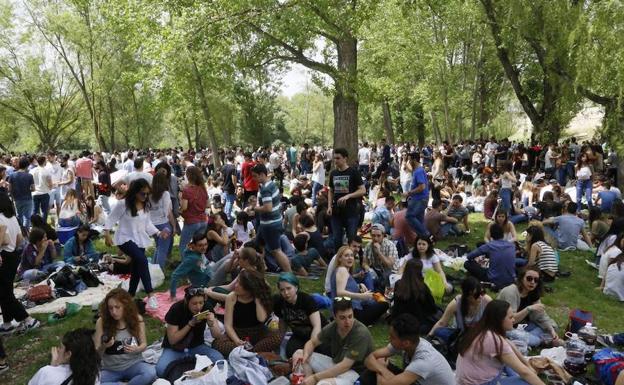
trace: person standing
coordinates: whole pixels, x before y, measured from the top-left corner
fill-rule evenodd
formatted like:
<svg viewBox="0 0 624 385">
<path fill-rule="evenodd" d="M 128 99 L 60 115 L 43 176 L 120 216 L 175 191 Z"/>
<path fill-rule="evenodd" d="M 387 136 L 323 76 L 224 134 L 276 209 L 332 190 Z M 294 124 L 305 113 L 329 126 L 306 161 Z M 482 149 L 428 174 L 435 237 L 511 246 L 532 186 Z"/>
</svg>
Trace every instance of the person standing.
<svg viewBox="0 0 624 385">
<path fill-rule="evenodd" d="M 241 167 L 241 174 L 243 181 L 244 194 L 243 197 L 243 206 L 247 204 L 248 198 L 251 196 L 256 196 L 258 192 L 258 183 L 254 179 L 252 175 L 251 170 L 255 164 L 252 158 L 252 154 L 249 152 L 244 152 L 244 161 Z"/>
<path fill-rule="evenodd" d="M 155 239 L 156 243 L 153 259 L 153 263 L 158 263 L 163 271 L 165 270 L 165 265 L 173 243 L 173 235 L 176 228 L 176 223 L 172 211 L 172 206 L 169 191 L 169 179 L 165 172 L 158 172 L 154 177 L 152 183 L 152 194 L 150 198 L 150 218 L 155 227 L 163 233 L 167 233 L 169 236 Z"/>
<path fill-rule="evenodd" d="M 62 198 L 60 192 L 60 183 L 62 179 L 63 170 L 57 160 L 57 156 L 53 151 L 49 151 L 47 155 L 47 162 L 45 168 L 51 176 L 53 186 L 49 193 L 49 206 L 50 208 L 54 205 L 57 215 L 60 210 Z"/>
<path fill-rule="evenodd" d="M 134 296 L 137 290 L 139 279 L 142 283 L 145 291 L 149 297 L 148 304 L 150 308 L 155 309 L 158 305 L 156 298 L 152 295 L 153 289 L 147 260 L 145 254 L 145 248 L 151 245 L 151 236 L 156 235 L 161 238 L 165 239 L 171 235 L 165 231 L 158 230 L 151 221 L 149 212 L 150 208 L 149 196 L 151 188 L 147 181 L 143 179 L 139 179 L 132 182 L 129 187 L 124 199 L 120 200 L 112 209 L 111 214 L 107 217 L 104 229 L 105 244 L 110 247 L 114 244 L 125 254 L 131 258 L 132 270 L 128 292 Z M 117 222 L 119 226 L 114 235 L 114 241 L 109 232 Z"/>
<path fill-rule="evenodd" d="M 418 161 L 417 156 L 410 155 L 413 170 L 412 181 L 409 190 L 403 193 L 403 197 L 408 199 L 408 206 L 405 218 L 412 229 L 420 236 L 425 238 L 431 235 L 425 226 L 424 219 L 425 211 L 428 205 L 429 197 L 428 178 L 423 168 Z"/>
<path fill-rule="evenodd" d="M 112 188 L 110 174 L 110 172 L 106 164 L 103 160 L 99 160 L 95 165 L 95 169 L 98 174 L 98 185 L 97 183 L 98 198 L 97 199 L 99 204 L 104 210 L 107 215 L 110 214 L 111 209 L 108 201 L 111 194 Z"/>
<path fill-rule="evenodd" d="M 194 166 L 186 167 L 186 176 L 188 184 L 183 188 L 180 199 L 180 205 L 181 215 L 185 221 L 181 232 L 179 244 L 180 255 L 183 255 L 185 249 L 194 234 L 197 232 L 206 230 L 207 224 L 206 209 L 208 201 L 208 194 L 206 190 L 202 172 L 198 167 Z"/>
<path fill-rule="evenodd" d="M 49 209 L 50 197 L 49 193 L 53 187 L 52 178 L 49 172 L 45 167 L 46 163 L 46 156 L 39 156 L 37 159 L 38 166 L 33 169 L 30 172 L 33 177 L 35 190 L 32 194 L 32 197 L 34 205 L 34 214 L 41 214 L 43 219 L 47 224 L 47 218 Z"/>
<path fill-rule="evenodd" d="M 358 164 L 360 173 L 366 177 L 367 177 L 370 171 L 371 156 L 371 152 L 368 146 L 368 142 L 364 142 L 363 147 L 358 150 Z"/>
<path fill-rule="evenodd" d="M 323 187 L 325 183 L 325 169 L 323 160 L 323 156 L 322 152 L 318 152 L 320 153 L 315 154 L 315 159 L 313 164 L 312 173 L 312 180 L 313 184 L 312 189 L 312 206 L 316 208 L 317 202 L 317 196 L 319 192 Z"/>
<path fill-rule="evenodd" d="M 297 155 L 297 149 L 294 143 L 293 142 L 287 152 L 287 155 L 290 167 L 290 174 L 291 178 L 295 176 L 296 175 Z"/>
<path fill-rule="evenodd" d="M 81 158 L 76 161 L 75 168 L 75 175 L 77 179 L 77 192 L 80 198 L 82 199 L 88 195 L 95 196 L 92 183 L 93 177 L 93 161 L 89 157 L 89 152 L 85 150 L 82 154 Z"/>
<path fill-rule="evenodd" d="M 259 199 L 258 205 L 254 209 L 254 213 L 258 214 L 260 219 L 257 238 L 263 241 L 267 250 L 271 253 L 282 270 L 286 272 L 291 272 L 290 260 L 282 250 L 280 244 L 280 238 L 284 231 L 281 207 L 281 195 L 276 184 L 269 178 L 267 168 L 262 164 L 256 164 L 252 169 L 253 176 L 260 186 Z"/>
<path fill-rule="evenodd" d="M 332 233 L 335 249 L 340 248 L 343 244 L 343 239 L 345 231 L 349 242 L 356 234 L 358 224 L 360 217 L 360 213 L 359 206 L 361 197 L 367 193 L 360 172 L 348 164 L 348 153 L 346 149 L 342 148 L 336 148 L 334 152 L 335 169 L 330 172 L 329 177 L 328 206 L 327 213 L 331 220 Z"/>
<path fill-rule="evenodd" d="M 224 212 L 226 215 L 229 223 L 232 219 L 231 215 L 234 203 L 236 199 L 236 189 L 238 181 L 237 174 L 236 166 L 234 164 L 234 156 L 231 152 L 226 155 L 226 164 L 222 167 L 223 183 L 223 189 L 225 196 L 225 201 Z"/>
<path fill-rule="evenodd" d="M 31 216 L 33 212 L 33 204 L 32 193 L 35 189 L 34 180 L 33 176 L 28 172 L 29 160 L 25 157 L 20 157 L 18 165 L 18 170 L 8 177 L 10 192 L 13 197 L 17 213 L 17 220 L 24 233 L 31 227 Z"/>
</svg>

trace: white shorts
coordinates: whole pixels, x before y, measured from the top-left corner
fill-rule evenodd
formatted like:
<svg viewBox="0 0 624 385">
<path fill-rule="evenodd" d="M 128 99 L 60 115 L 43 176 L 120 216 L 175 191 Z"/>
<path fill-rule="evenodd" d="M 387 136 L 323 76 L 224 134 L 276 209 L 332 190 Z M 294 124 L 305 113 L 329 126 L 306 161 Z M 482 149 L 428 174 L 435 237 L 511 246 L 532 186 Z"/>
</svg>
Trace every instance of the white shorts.
<svg viewBox="0 0 624 385">
<path fill-rule="evenodd" d="M 329 369 L 337 365 L 333 362 L 332 358 L 322 354 L 314 352 L 310 357 L 308 361 L 308 364 L 312 369 L 314 373 L 318 373 Z M 358 378 L 359 378 L 359 374 L 353 370 L 349 370 L 334 379 L 336 385 L 353 385 Z"/>
</svg>

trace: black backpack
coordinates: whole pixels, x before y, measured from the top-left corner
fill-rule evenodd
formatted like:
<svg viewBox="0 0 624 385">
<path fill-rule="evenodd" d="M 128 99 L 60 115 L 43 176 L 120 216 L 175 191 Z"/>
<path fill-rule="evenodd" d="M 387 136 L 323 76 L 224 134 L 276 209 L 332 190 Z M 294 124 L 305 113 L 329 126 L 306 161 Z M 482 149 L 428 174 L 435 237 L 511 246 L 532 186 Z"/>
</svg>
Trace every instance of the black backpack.
<svg viewBox="0 0 624 385">
<path fill-rule="evenodd" d="M 70 291 L 74 291 L 79 277 L 74 273 L 72 269 L 69 265 L 64 265 L 58 272 L 54 273 L 49 277 L 48 282 L 50 281 L 54 282 L 55 288 L 62 289 Z"/>
<path fill-rule="evenodd" d="M 175 360 L 169 363 L 166 368 L 162 377 L 168 381 L 173 384 L 175 381 L 183 376 L 185 372 L 189 371 L 194 369 L 196 364 L 196 360 L 195 356 L 185 356 L 185 357 Z"/>
<path fill-rule="evenodd" d="M 80 279 L 84 282 L 87 287 L 96 287 L 103 283 L 101 282 L 95 273 L 91 270 L 83 266 L 79 266 L 78 269 L 77 274 Z"/>
</svg>

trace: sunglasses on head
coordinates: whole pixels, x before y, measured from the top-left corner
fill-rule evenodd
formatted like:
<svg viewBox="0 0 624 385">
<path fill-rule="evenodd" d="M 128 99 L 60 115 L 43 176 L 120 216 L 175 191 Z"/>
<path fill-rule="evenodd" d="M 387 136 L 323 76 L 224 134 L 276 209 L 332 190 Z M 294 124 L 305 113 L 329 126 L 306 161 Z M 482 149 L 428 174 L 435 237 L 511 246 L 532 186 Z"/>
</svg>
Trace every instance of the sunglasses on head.
<svg viewBox="0 0 624 385">
<path fill-rule="evenodd" d="M 352 298 L 347 296 L 344 296 L 340 297 L 335 297 L 334 300 L 336 302 L 346 301 L 351 302 Z"/>
<path fill-rule="evenodd" d="M 528 281 L 526 282 L 533 282 L 538 283 L 540 279 L 539 277 L 527 276 L 524 278 Z"/>
<path fill-rule="evenodd" d="M 190 288 L 186 290 L 186 293 L 187 297 L 199 296 L 199 295 L 203 296 L 204 294 L 204 289 L 202 288 Z"/>
</svg>

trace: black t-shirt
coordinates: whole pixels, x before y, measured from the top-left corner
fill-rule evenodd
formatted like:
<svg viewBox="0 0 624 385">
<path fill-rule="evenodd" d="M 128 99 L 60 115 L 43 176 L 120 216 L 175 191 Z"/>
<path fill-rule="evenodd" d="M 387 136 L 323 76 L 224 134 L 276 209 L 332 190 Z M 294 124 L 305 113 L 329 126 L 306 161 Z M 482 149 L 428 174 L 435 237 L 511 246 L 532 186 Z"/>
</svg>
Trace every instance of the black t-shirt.
<svg viewBox="0 0 624 385">
<path fill-rule="evenodd" d="M 280 295 L 274 295 L 274 313 L 289 326 L 295 336 L 304 339 L 309 339 L 312 331 L 312 325 L 309 318 L 310 315 L 319 310 L 313 298 L 306 293 L 300 292 L 297 295 L 297 299 L 295 304 L 290 304 Z"/>
<path fill-rule="evenodd" d="M 180 330 L 187 325 L 193 316 L 185 304 L 184 300 L 177 302 L 171 306 L 165 317 L 165 321 L 168 325 L 177 326 Z M 182 341 L 183 341 L 187 338 L 190 340 L 188 348 L 192 348 L 200 345 L 204 343 L 204 331 L 206 327 L 206 320 L 203 320 L 193 327 L 188 333 Z M 172 346 L 169 342 L 165 332 L 165 337 L 163 340 L 163 348 L 172 348 Z M 209 308 L 206 303 L 202 311 L 209 310 Z M 181 341 L 177 343 L 180 344 Z"/>
<path fill-rule="evenodd" d="M 561 215 L 562 211 L 562 204 L 558 202 L 550 201 L 543 201 L 535 204 L 541 214 L 543 219 L 554 217 Z"/>
<path fill-rule="evenodd" d="M 332 208 L 336 215 L 346 215 L 350 216 L 359 215 L 359 211 L 356 209 L 361 198 L 352 198 L 348 200 L 345 206 L 338 206 L 337 202 L 339 198 L 356 191 L 363 183 L 360 172 L 356 169 L 352 167 L 349 167 L 343 171 L 335 169 L 330 172 L 329 179 L 329 187 L 333 192 L 333 204 Z"/>
<path fill-rule="evenodd" d="M 98 174 L 98 183 L 99 181 L 98 189 L 98 193 L 99 195 L 110 196 L 111 194 L 111 183 L 110 174 L 107 172 L 102 170 Z"/>
<path fill-rule="evenodd" d="M 507 160 L 508 156 L 508 147 L 500 144 L 496 151 L 497 154 L 496 157 L 497 160 Z"/>
<path fill-rule="evenodd" d="M 236 187 L 232 181 L 232 175 L 236 176 L 236 169 L 234 165 L 230 164 L 225 164 L 222 169 L 222 172 L 224 180 L 223 185 L 223 189 L 226 193 L 230 194 L 234 194 L 236 190 Z"/>
</svg>

